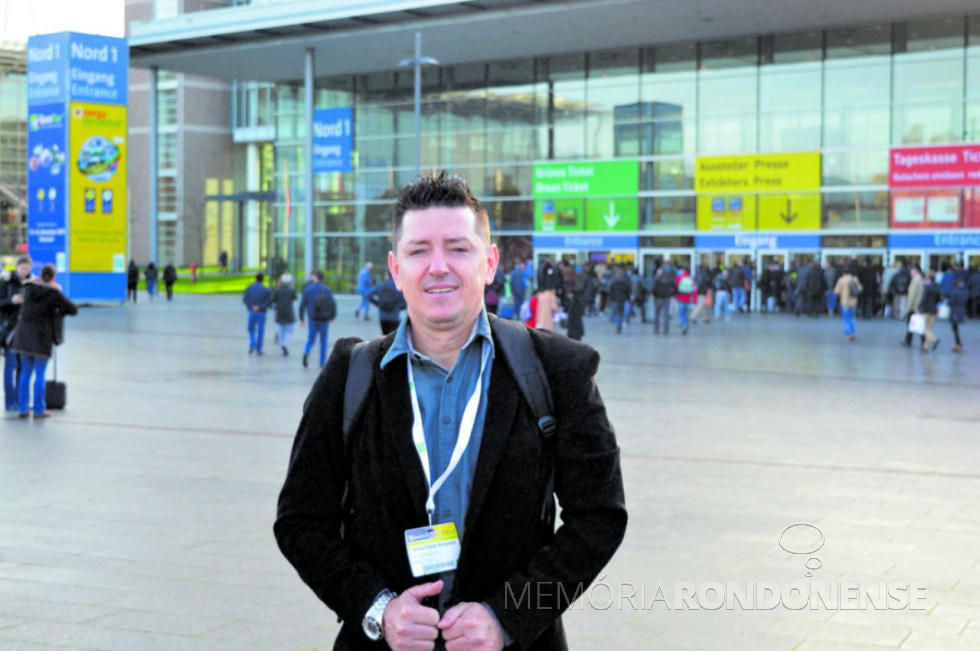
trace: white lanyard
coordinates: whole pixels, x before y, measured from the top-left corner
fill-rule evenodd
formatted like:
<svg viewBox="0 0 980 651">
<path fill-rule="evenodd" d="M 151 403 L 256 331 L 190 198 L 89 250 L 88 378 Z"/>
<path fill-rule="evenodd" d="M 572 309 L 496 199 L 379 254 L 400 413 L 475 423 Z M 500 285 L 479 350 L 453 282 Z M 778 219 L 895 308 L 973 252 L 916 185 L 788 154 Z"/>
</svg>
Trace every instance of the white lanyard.
<svg viewBox="0 0 980 651">
<path fill-rule="evenodd" d="M 433 484 L 431 478 L 431 472 L 421 413 L 415 386 L 410 354 L 406 356 L 408 368 L 408 380 L 413 412 L 413 424 L 412 431 L 413 441 L 421 463 L 428 487 L 428 495 L 426 503 L 426 510 L 431 527 L 435 508 L 435 495 L 458 464 L 467 448 L 472 435 L 482 392 L 482 381 L 486 363 L 490 350 L 490 343 L 484 339 L 481 354 L 481 365 L 476 386 L 465 407 L 459 429 L 456 444 L 447 468 Z M 411 349 L 411 338 L 409 333 L 408 340 Z"/>
</svg>

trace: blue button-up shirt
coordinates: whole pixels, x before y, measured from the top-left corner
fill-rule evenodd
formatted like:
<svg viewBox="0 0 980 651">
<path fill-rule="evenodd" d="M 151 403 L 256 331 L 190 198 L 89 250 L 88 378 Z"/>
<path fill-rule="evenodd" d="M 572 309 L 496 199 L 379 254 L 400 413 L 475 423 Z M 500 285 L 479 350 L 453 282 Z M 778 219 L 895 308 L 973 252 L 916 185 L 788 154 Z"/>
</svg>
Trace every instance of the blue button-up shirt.
<svg viewBox="0 0 980 651">
<path fill-rule="evenodd" d="M 475 390 L 483 353 L 483 341 L 489 342 L 489 353 L 483 372 L 482 390 L 471 439 L 457 466 L 436 494 L 433 523 L 454 522 L 461 541 L 464 534 L 464 526 L 482 438 L 494 349 L 488 318 L 482 310 L 452 369 L 446 370 L 409 345 L 408 336 L 410 325 L 407 318 L 402 321 L 397 331 L 392 345 L 381 361 L 382 368 L 393 362 L 404 364 L 402 357 L 407 354 L 411 360 L 431 472 L 431 481 L 435 482 L 447 468 L 457 441 L 460 424 L 466 404 Z M 439 599 L 440 611 L 444 611 L 452 589 L 454 573 L 450 572 L 439 576 L 445 583 Z"/>
</svg>

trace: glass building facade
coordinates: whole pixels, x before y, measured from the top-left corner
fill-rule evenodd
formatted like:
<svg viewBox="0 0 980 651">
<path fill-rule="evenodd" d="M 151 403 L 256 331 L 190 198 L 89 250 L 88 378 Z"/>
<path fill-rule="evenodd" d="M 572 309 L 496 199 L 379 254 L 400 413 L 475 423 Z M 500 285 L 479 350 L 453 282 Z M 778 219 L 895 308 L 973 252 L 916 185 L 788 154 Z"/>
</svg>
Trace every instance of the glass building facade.
<svg viewBox="0 0 980 651">
<path fill-rule="evenodd" d="M 695 173 L 700 159 L 801 152 L 819 157 L 819 180 L 805 198 L 820 212 L 807 232 L 820 238 L 816 247 L 782 253 L 783 259 L 863 252 L 883 258 L 888 254 L 896 191 L 889 183 L 890 152 L 896 148 L 980 143 L 980 15 L 732 39 L 423 68 L 420 148 L 422 169 L 447 169 L 464 177 L 485 203 L 504 260 L 528 257 L 542 226 L 536 222 L 535 167 L 549 161 L 637 161 L 638 210 L 633 248 L 594 242 L 594 249 L 554 252 L 581 260 L 607 253 L 643 264 L 645 251 L 682 251 L 718 262 L 727 246 L 698 245 L 698 235 L 712 232 L 703 215 L 711 201 L 699 201 Z M 316 108 L 354 107 L 354 172 L 315 174 L 314 265 L 326 270 L 335 289 L 348 292 L 363 261 L 383 262 L 389 248 L 389 212 L 396 190 L 413 179 L 415 150 L 412 70 L 392 70 L 375 74 L 317 79 Z M 280 265 L 298 272 L 304 256 L 305 134 L 303 85 L 280 85 L 275 98 L 275 252 Z M 943 190 L 958 212 L 955 224 L 943 222 L 943 228 L 980 229 L 978 188 L 964 185 Z M 757 207 L 744 217 L 739 232 L 769 232 L 762 196 L 746 196 L 743 201 Z M 969 242 L 942 255 L 962 257 L 971 254 Z M 918 260 L 929 265 L 945 259 L 935 252 Z"/>
</svg>

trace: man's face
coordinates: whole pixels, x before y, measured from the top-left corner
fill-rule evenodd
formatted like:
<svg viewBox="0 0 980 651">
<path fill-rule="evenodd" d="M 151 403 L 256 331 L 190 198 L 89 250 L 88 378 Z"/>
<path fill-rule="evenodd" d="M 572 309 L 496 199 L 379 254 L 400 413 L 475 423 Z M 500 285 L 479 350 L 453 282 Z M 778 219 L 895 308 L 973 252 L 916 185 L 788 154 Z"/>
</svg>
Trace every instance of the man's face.
<svg viewBox="0 0 980 651">
<path fill-rule="evenodd" d="M 16 270 L 19 277 L 23 279 L 28 277 L 31 271 L 31 265 L 28 263 L 22 263 L 17 265 Z"/>
<path fill-rule="evenodd" d="M 395 251 L 389 253 L 389 268 L 397 286 L 404 294 L 413 325 L 440 331 L 450 331 L 457 328 L 470 328 L 484 305 L 484 286 L 492 282 L 499 257 L 496 245 L 487 246 L 476 230 L 476 217 L 469 207 L 436 207 L 419 210 L 411 210 L 405 213 Z"/>
</svg>

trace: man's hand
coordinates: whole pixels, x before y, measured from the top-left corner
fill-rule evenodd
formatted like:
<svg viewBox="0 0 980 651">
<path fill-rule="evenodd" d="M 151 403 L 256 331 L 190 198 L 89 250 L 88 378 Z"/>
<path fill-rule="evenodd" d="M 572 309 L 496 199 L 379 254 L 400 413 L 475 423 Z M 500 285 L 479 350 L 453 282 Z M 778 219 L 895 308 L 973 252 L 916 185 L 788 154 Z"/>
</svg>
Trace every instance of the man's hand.
<svg viewBox="0 0 980 651">
<path fill-rule="evenodd" d="M 479 603 L 463 602 L 447 610 L 438 625 L 446 642 L 447 651 L 501 651 L 504 646 L 502 629 L 496 619 L 486 607 Z"/>
<path fill-rule="evenodd" d="M 24 299 L 24 298 L 23 294 L 16 294 L 11 298 L 11 302 L 16 305 L 19 305 L 23 303 Z"/>
<path fill-rule="evenodd" d="M 443 587 L 442 580 L 412 587 L 391 601 L 386 608 L 383 616 L 384 630 L 384 639 L 393 651 L 432 651 L 439 632 L 437 625 L 439 621 L 438 610 L 421 605 L 421 601 L 427 597 L 439 595 Z"/>
</svg>

